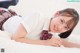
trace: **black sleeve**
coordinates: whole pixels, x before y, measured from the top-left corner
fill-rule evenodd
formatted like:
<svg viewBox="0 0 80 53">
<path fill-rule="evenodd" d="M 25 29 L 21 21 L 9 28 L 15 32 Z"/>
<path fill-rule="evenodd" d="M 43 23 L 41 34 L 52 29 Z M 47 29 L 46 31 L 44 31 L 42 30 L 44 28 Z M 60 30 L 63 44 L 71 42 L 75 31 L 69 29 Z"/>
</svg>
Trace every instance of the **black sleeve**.
<svg viewBox="0 0 80 53">
<path fill-rule="evenodd" d="M 7 8 L 12 5 L 14 6 L 20 1 L 18 0 L 10 0 L 12 1 L 7 0 L 5 1 L 0 1 L 0 7 Z"/>
</svg>

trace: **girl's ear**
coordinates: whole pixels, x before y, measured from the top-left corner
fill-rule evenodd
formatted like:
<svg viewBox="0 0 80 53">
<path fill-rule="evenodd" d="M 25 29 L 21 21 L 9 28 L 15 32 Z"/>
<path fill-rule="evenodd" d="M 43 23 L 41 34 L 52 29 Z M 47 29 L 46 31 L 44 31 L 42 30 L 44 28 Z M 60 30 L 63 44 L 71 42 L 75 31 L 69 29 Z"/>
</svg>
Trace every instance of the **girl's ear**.
<svg viewBox="0 0 80 53">
<path fill-rule="evenodd" d="M 59 16 L 61 14 L 59 13 L 61 12 L 57 11 L 54 16 Z"/>
</svg>

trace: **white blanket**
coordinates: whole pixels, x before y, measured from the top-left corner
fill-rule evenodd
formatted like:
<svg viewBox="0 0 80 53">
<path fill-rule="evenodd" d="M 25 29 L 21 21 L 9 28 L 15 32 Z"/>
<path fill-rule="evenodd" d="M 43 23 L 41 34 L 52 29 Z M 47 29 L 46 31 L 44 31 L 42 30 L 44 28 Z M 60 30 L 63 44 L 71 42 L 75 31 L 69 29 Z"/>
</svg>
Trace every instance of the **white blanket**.
<svg viewBox="0 0 80 53">
<path fill-rule="evenodd" d="M 78 48 L 72 48 L 58 47 L 49 46 L 37 45 L 33 45 L 24 43 L 16 42 L 13 40 L 12 41 L 8 35 L 10 34 L 1 32 L 0 35 L 0 50 L 3 49 L 6 51 L 3 53 L 80 53 L 80 49 Z M 6 34 L 7 34 L 7 35 L 6 36 Z M 1 53 L 1 52 L 0 51 L 0 53 Z"/>
</svg>

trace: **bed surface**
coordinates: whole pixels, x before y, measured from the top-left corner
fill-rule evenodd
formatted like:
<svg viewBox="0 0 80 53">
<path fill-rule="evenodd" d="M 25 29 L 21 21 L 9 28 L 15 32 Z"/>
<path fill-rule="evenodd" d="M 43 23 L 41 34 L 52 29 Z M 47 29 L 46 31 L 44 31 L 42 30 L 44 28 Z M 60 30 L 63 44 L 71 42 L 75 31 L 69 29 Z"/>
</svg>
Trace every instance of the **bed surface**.
<svg viewBox="0 0 80 53">
<path fill-rule="evenodd" d="M 37 45 L 28 44 L 24 43 L 16 42 L 15 41 L 10 39 L 9 34 L 5 32 L 4 34 L 4 32 L 0 32 L 0 49 L 4 48 L 5 52 L 6 53 L 80 53 L 80 49 L 78 48 L 72 48 L 58 47 L 49 46 Z M 5 37 L 5 35 L 6 35 L 6 36 Z"/>
</svg>

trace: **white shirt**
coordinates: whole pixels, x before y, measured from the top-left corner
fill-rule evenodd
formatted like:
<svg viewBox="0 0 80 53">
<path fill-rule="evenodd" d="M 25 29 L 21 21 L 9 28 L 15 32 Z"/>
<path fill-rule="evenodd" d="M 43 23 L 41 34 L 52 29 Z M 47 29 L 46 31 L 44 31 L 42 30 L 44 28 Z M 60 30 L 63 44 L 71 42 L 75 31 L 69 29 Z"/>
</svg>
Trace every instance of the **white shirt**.
<svg viewBox="0 0 80 53">
<path fill-rule="evenodd" d="M 5 22 L 3 26 L 4 30 L 9 32 L 13 34 L 14 34 L 18 27 L 19 27 L 20 23 L 22 24 L 28 33 L 26 35 L 27 38 L 32 39 L 40 39 L 40 34 L 42 31 L 43 30 L 48 30 L 50 21 L 51 18 L 47 18 L 39 14 L 34 13 L 34 14 L 27 15 L 21 18 L 17 16 L 15 16 L 9 19 Z M 52 37 L 57 37 L 59 36 L 53 33 L 55 35 Z"/>
<path fill-rule="evenodd" d="M 46 23 L 45 17 L 39 14 L 34 13 L 34 14 L 26 16 L 28 18 L 24 18 L 22 22 L 23 25 L 28 33 L 26 36 L 27 38 L 34 39 L 40 39 L 40 33 L 42 32 L 44 25 L 45 21 Z"/>
<path fill-rule="evenodd" d="M 26 36 L 27 38 L 34 39 L 40 39 L 40 34 L 42 31 L 43 30 L 48 30 L 51 18 L 46 18 L 46 17 L 39 14 L 35 14 L 37 13 L 34 14 L 30 16 L 26 16 L 28 17 L 23 19 L 25 20 L 22 21 L 23 26 L 24 26 L 28 33 Z M 58 34 L 50 32 L 51 33 L 55 35 L 52 37 L 56 37 L 59 38 Z"/>
<path fill-rule="evenodd" d="M 21 22 L 21 17 L 18 16 L 14 16 L 10 18 L 3 24 L 3 29 L 8 32 L 12 34 L 14 34 L 19 26 Z"/>
</svg>

